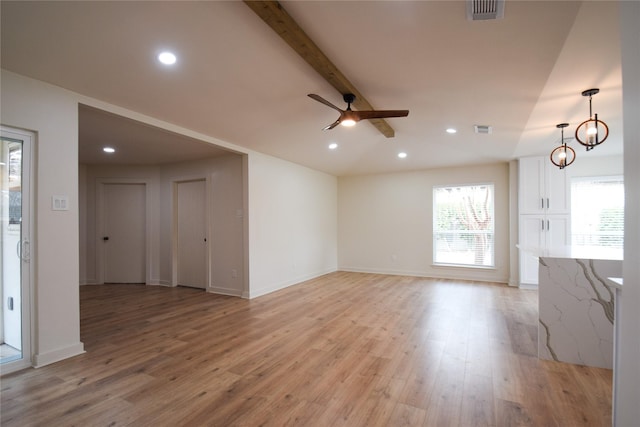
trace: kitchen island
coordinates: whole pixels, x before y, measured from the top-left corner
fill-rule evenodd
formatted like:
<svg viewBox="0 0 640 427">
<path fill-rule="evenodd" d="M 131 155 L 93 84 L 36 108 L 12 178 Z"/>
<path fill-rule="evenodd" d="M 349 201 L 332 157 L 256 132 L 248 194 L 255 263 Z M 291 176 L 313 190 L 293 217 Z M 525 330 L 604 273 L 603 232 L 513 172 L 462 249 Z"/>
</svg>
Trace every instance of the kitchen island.
<svg viewBox="0 0 640 427">
<path fill-rule="evenodd" d="M 622 277 L 622 260 L 615 255 L 590 252 L 591 257 L 584 257 L 585 253 L 578 254 L 574 251 L 577 256 L 573 256 L 539 257 L 539 303 L 538 354 L 540 358 L 590 366 L 613 369 L 615 309 L 616 299 L 623 287 L 620 283 L 608 278 Z"/>
</svg>

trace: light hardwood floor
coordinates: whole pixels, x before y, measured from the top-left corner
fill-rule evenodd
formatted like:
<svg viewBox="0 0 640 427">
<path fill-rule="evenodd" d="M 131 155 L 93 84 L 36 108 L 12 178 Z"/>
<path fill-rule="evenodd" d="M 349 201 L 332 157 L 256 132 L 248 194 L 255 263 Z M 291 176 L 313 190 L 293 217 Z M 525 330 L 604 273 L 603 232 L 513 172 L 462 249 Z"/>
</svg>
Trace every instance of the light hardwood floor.
<svg viewBox="0 0 640 427">
<path fill-rule="evenodd" d="M 250 301 L 211 294 L 192 289 L 125 285 L 81 286 L 81 334 L 87 353 L 46 367 L 7 375 L 1 379 L 2 426 L 202 426 L 563 426 L 610 426 L 612 371 L 539 360 L 536 356 L 537 318 L 537 293 L 494 284 L 355 273 L 336 272 Z"/>
</svg>

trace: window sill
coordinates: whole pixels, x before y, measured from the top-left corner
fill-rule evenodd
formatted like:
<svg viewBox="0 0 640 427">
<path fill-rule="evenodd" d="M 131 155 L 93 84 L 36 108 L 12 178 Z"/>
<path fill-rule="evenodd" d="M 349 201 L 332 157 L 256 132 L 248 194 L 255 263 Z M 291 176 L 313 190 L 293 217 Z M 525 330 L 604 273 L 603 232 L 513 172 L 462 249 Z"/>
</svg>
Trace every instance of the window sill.
<svg viewBox="0 0 640 427">
<path fill-rule="evenodd" d="M 495 266 L 480 266 L 466 265 L 456 264 L 436 263 L 432 263 L 432 267 L 439 268 L 459 268 L 463 269 L 486 270 L 493 271 L 497 270 Z"/>
</svg>

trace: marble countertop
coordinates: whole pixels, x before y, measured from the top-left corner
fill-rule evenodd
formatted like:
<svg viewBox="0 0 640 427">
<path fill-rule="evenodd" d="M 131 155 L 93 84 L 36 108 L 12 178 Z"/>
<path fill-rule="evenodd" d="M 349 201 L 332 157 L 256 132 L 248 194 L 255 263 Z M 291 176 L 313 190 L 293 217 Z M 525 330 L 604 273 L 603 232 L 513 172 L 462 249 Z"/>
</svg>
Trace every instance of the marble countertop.
<svg viewBox="0 0 640 427">
<path fill-rule="evenodd" d="M 623 287 L 623 278 L 615 277 L 607 277 L 609 284 L 617 289 L 622 289 Z"/>
<path fill-rule="evenodd" d="M 616 260 L 623 261 L 623 250 L 604 247 L 590 246 L 567 246 L 546 251 L 544 249 L 537 247 L 524 247 L 519 244 L 515 246 L 520 250 L 537 257 L 562 258 L 585 259 Z"/>
</svg>

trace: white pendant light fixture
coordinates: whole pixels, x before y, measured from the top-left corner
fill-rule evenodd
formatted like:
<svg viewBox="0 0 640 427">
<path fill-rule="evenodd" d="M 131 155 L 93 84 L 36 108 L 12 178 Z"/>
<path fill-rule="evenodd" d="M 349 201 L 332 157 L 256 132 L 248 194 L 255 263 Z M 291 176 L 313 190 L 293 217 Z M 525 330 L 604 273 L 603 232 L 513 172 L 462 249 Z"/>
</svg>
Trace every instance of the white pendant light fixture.
<svg viewBox="0 0 640 427">
<path fill-rule="evenodd" d="M 607 138 L 609 134 L 609 129 L 605 122 L 598 119 L 598 115 L 592 113 L 592 96 L 600 92 L 598 88 L 583 90 L 582 96 L 589 96 L 589 119 L 584 121 L 576 128 L 575 135 L 576 140 L 581 144 L 586 147 L 586 150 L 589 151 L 604 142 Z"/>
<path fill-rule="evenodd" d="M 564 128 L 570 125 L 567 123 L 562 123 L 555 126 L 561 130 L 561 145 L 552 151 L 550 157 L 551 162 L 560 169 L 563 169 L 573 163 L 576 157 L 575 151 L 571 147 L 567 146 L 566 142 L 564 138 Z"/>
</svg>

